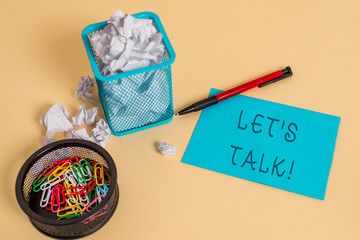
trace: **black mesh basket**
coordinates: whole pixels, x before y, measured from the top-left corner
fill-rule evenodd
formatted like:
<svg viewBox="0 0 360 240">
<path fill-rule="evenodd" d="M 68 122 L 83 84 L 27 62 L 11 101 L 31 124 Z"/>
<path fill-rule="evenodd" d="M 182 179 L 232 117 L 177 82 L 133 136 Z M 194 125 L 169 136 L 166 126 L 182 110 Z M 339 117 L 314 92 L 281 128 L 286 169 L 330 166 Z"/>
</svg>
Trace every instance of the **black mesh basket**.
<svg viewBox="0 0 360 240">
<path fill-rule="evenodd" d="M 16 195 L 19 205 L 28 216 L 32 224 L 43 233 L 51 237 L 58 238 L 77 238 L 86 236 L 94 232 L 103 226 L 112 216 L 117 206 L 119 197 L 119 192 L 117 182 L 117 174 L 115 165 L 112 158 L 107 151 L 98 145 L 88 141 L 75 139 L 69 139 L 54 142 L 41 148 L 29 157 L 22 167 L 18 175 L 16 183 Z M 57 160 L 66 159 L 77 156 L 80 156 L 102 164 L 112 178 L 107 193 L 100 203 L 89 212 L 75 218 L 58 220 L 56 215 L 41 208 L 38 204 L 34 204 L 34 196 L 36 195 L 33 190 L 33 183 L 39 174 L 45 170 L 49 166 Z"/>
</svg>

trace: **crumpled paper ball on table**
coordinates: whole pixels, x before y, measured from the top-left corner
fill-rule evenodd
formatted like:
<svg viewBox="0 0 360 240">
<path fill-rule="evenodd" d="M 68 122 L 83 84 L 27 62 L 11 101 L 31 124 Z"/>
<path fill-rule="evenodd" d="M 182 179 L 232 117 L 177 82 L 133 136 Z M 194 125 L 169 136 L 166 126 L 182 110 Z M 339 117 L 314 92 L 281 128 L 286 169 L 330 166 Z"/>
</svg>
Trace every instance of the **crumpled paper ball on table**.
<svg viewBox="0 0 360 240">
<path fill-rule="evenodd" d="M 41 117 L 40 122 L 47 130 L 46 134 L 48 137 L 52 137 L 55 133 L 60 132 L 66 132 L 74 128 L 73 127 L 73 126 L 68 119 L 69 115 L 69 114 L 65 107 L 59 103 L 55 103 L 48 111 L 48 112 Z"/>
<path fill-rule="evenodd" d="M 76 116 L 72 118 L 73 120 L 73 125 L 78 127 L 82 125 L 83 124 L 87 125 L 91 125 L 95 123 L 95 118 L 97 114 L 98 110 L 97 106 L 87 110 L 86 109 L 85 105 L 82 105 L 78 108 L 80 108 L 80 110 Z"/>
<path fill-rule="evenodd" d="M 111 133 L 110 129 L 108 125 L 105 121 L 104 119 L 100 119 L 100 121 L 96 123 L 96 127 L 92 129 L 93 133 L 93 134 L 90 140 L 102 146 L 103 147 L 105 147 L 105 144 L 107 140 L 111 137 Z"/>
<path fill-rule="evenodd" d="M 92 129 L 93 133 L 92 137 L 90 138 L 85 128 L 74 130 L 72 125 L 68 119 L 69 114 L 65 107 L 59 103 L 55 103 L 48 111 L 47 113 L 42 116 L 40 121 L 43 126 L 47 129 L 47 137 L 43 143 L 43 145 L 47 145 L 57 140 L 52 137 L 55 133 L 60 132 L 66 132 L 66 139 L 82 139 L 91 141 L 100 145 L 104 148 L 107 141 L 111 136 L 111 132 L 109 127 L 105 120 L 101 119 L 96 123 L 96 127 Z M 80 127 L 82 124 L 91 125 L 95 123 L 95 117 L 99 109 L 96 107 L 86 110 L 85 105 L 81 105 L 79 113 L 74 118 L 73 116 L 74 125 Z"/>
<path fill-rule="evenodd" d="M 91 78 L 90 76 L 87 77 L 81 76 L 78 81 L 78 87 L 75 93 L 75 97 L 80 99 L 80 98 L 88 101 L 93 102 L 95 99 L 90 92 L 91 88 L 94 87 L 95 83 L 95 78 Z"/>
<path fill-rule="evenodd" d="M 158 144 L 158 148 L 162 154 L 166 156 L 173 155 L 175 154 L 176 150 L 176 146 L 171 145 L 165 142 L 161 142 Z"/>
</svg>

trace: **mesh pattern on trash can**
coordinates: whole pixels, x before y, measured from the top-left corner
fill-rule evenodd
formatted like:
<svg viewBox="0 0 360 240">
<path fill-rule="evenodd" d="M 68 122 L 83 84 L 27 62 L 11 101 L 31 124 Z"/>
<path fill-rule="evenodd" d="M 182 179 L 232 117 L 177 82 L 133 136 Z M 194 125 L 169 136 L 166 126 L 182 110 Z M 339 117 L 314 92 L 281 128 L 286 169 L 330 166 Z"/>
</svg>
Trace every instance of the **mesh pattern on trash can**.
<svg viewBox="0 0 360 240">
<path fill-rule="evenodd" d="M 165 47 L 165 54 L 161 63 L 108 77 L 101 76 L 97 63 L 98 58 L 92 48 L 89 39 L 93 33 L 102 29 L 108 23 L 106 22 L 89 25 L 83 32 L 83 39 L 97 83 L 100 99 L 108 122 L 111 130 L 114 135 L 124 135 L 158 125 L 171 121 L 174 113 L 173 110 L 172 87 L 171 66 L 175 58 L 175 54 L 160 21 L 156 15 L 148 12 L 132 15 L 137 18 L 151 18 L 157 30 L 163 34 L 163 43 Z"/>
<path fill-rule="evenodd" d="M 171 83 L 171 67 L 169 66 L 161 69 L 148 71 L 120 79 L 106 82 L 98 81 L 99 95 L 111 129 L 115 132 L 122 132 L 150 125 L 154 123 L 166 120 L 173 116 L 173 111 Z"/>
</svg>

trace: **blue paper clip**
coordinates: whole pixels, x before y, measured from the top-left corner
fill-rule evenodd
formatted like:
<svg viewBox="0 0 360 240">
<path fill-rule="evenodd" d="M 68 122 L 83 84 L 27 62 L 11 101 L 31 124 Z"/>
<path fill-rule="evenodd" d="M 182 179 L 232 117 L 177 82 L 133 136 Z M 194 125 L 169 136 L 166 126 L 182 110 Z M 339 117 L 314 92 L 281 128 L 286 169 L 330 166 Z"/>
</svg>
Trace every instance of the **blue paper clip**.
<svg viewBox="0 0 360 240">
<path fill-rule="evenodd" d="M 99 190 L 101 194 L 101 195 L 105 196 L 108 191 L 108 188 L 105 184 L 101 186 L 97 186 L 97 187 Z"/>
</svg>

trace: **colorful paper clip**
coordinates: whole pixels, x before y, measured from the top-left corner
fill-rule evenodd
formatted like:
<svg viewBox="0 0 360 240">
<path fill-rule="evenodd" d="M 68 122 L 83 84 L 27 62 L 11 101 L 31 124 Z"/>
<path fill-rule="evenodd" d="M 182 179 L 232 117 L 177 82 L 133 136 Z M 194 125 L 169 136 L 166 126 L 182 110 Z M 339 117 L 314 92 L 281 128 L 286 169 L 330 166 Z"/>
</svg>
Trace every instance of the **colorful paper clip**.
<svg viewBox="0 0 360 240">
<path fill-rule="evenodd" d="M 80 216 L 94 209 L 105 197 L 108 191 L 108 186 L 111 182 L 111 177 L 108 171 L 101 163 L 78 156 L 76 156 L 71 158 L 55 161 L 51 164 L 37 176 L 33 182 L 33 186 L 32 191 L 37 192 L 42 191 L 40 201 L 40 207 L 44 208 L 49 211 L 57 214 L 58 220 L 69 219 Z"/>
<path fill-rule="evenodd" d="M 84 203 L 76 203 L 76 204 L 68 206 L 64 208 L 57 211 L 57 215 L 58 217 L 62 217 L 73 214 L 83 212 L 85 210 L 86 206 Z M 75 207 L 75 211 L 74 209 Z M 70 210 L 72 211 L 69 211 Z"/>
<path fill-rule="evenodd" d="M 96 163 L 94 166 L 94 176 L 96 183 L 96 185 L 100 186 L 104 185 L 104 172 L 103 165 L 99 163 Z"/>
<path fill-rule="evenodd" d="M 66 171 L 70 168 L 71 164 L 71 162 L 64 162 L 62 165 L 57 167 L 48 177 L 49 178 L 47 178 L 49 182 L 53 182 L 56 179 Z"/>
<path fill-rule="evenodd" d="M 86 180 L 82 172 L 81 170 L 80 172 L 81 166 L 79 163 L 73 163 L 71 167 L 70 168 L 72 172 L 75 176 L 79 184 L 82 185 L 86 184 Z"/>
<path fill-rule="evenodd" d="M 96 197 L 91 203 L 86 206 L 85 210 L 88 212 L 91 210 L 89 209 L 94 203 L 98 201 L 98 199 L 104 198 L 104 196 L 102 195 L 100 195 Z"/>
</svg>

